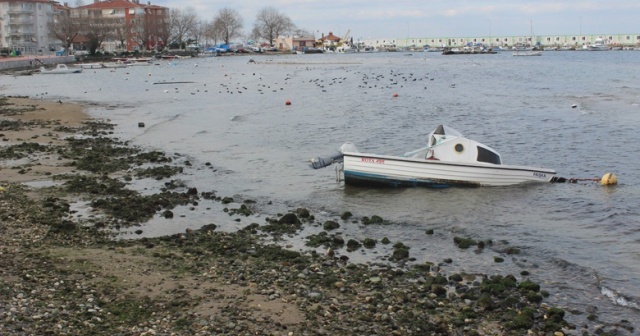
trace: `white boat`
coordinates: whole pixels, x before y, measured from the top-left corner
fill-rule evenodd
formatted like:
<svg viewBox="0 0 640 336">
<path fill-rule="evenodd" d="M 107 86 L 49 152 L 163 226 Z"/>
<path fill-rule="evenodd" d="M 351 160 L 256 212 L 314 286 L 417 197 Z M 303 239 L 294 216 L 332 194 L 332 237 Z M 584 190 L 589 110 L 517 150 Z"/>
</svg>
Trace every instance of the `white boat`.
<svg viewBox="0 0 640 336">
<path fill-rule="evenodd" d="M 428 137 L 428 146 L 399 156 L 360 153 L 353 144 L 347 143 L 341 146 L 340 151 L 341 157 L 317 158 L 312 161 L 312 167 L 320 168 L 341 160 L 343 161 L 337 170 L 343 173 L 345 184 L 369 186 L 420 186 L 431 187 L 468 186 L 504 186 L 537 182 L 550 182 L 557 172 L 551 169 L 502 164 L 501 156 L 493 149 L 485 145 L 466 138 L 454 129 L 440 124 Z"/>
<path fill-rule="evenodd" d="M 130 66 L 147 66 L 151 64 L 152 59 L 150 58 L 113 58 L 112 60 L 116 62 L 120 62 L 126 64 Z"/>
<path fill-rule="evenodd" d="M 131 66 L 147 66 L 151 65 L 151 60 L 149 59 L 132 59 L 124 62 L 126 65 Z"/>
<path fill-rule="evenodd" d="M 588 46 L 587 49 L 587 50 L 592 51 L 606 51 L 610 50 L 608 46 L 605 44 L 603 39 L 601 38 L 597 38 L 594 43 L 594 44 Z"/>
<path fill-rule="evenodd" d="M 111 62 L 103 63 L 104 68 L 126 68 L 127 66 L 128 65 L 124 63 L 119 61 L 117 62 Z"/>
<path fill-rule="evenodd" d="M 82 72 L 82 68 L 68 67 L 64 64 L 57 64 L 56 68 L 52 69 L 46 69 L 44 66 L 40 68 L 40 73 L 43 74 L 63 74 L 74 73 L 78 73 Z"/>
<path fill-rule="evenodd" d="M 103 63 L 83 63 L 81 64 L 76 64 L 76 66 L 81 68 L 84 69 L 100 69 L 104 68 L 102 64 Z"/>
<path fill-rule="evenodd" d="M 540 56 L 542 55 L 542 51 L 538 50 L 514 50 L 513 55 L 514 56 Z"/>
</svg>

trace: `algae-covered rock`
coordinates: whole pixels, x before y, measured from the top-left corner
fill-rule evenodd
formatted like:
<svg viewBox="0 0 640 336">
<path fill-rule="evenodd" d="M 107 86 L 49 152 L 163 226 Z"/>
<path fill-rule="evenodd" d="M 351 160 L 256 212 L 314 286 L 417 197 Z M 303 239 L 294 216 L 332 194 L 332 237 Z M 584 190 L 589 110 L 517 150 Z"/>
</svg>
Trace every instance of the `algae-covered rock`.
<svg viewBox="0 0 640 336">
<path fill-rule="evenodd" d="M 331 220 L 327 221 L 323 224 L 323 229 L 328 231 L 330 230 L 334 230 L 339 228 L 340 226 L 340 224 L 334 221 L 329 221 Z"/>
</svg>

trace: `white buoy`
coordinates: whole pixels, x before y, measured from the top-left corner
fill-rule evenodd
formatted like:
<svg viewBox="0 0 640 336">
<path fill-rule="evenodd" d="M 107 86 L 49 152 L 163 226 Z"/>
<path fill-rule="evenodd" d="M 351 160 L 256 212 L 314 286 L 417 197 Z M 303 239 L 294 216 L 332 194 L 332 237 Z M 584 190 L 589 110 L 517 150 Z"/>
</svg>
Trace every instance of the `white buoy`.
<svg viewBox="0 0 640 336">
<path fill-rule="evenodd" d="M 601 185 L 605 186 L 610 185 L 616 185 L 617 183 L 617 176 L 611 173 L 608 173 L 604 174 L 600 181 Z"/>
</svg>

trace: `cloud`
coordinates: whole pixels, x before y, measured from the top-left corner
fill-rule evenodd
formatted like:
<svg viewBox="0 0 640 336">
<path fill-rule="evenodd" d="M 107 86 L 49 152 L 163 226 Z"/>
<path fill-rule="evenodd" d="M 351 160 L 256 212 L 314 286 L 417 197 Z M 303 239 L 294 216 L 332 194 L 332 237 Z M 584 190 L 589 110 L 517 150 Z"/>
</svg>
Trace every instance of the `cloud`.
<svg viewBox="0 0 640 336">
<path fill-rule="evenodd" d="M 489 31 L 489 20 L 492 32 L 497 35 L 519 35 L 529 31 L 529 22 L 533 21 L 537 34 L 575 34 L 580 28 L 580 17 L 584 23 L 583 32 L 587 34 L 622 33 L 638 33 L 636 14 L 640 8 L 640 0 L 611 0 L 606 3 L 599 0 L 431 0 L 344 0 L 332 2 L 316 0 L 277 0 L 267 3 L 255 0 L 229 1 L 191 0 L 187 2 L 175 0 L 151 0 L 153 4 L 169 7 L 194 7 L 204 20 L 211 21 L 219 9 L 226 7 L 238 10 L 244 21 L 244 31 L 250 31 L 258 11 L 267 6 L 274 7 L 291 18 L 296 25 L 309 30 L 326 33 L 332 31 L 337 34 L 351 28 L 351 34 L 366 36 L 386 37 L 393 36 L 406 36 L 409 25 L 411 34 L 419 34 L 423 36 L 443 35 L 448 36 L 466 36 L 477 35 L 479 31 Z"/>
</svg>

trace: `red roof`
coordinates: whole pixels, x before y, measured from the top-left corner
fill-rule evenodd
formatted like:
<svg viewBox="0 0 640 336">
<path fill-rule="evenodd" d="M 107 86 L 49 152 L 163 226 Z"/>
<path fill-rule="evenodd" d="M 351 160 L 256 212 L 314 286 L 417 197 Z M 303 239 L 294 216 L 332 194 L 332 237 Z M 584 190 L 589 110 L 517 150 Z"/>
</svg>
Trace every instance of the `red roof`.
<svg viewBox="0 0 640 336">
<path fill-rule="evenodd" d="M 42 3 L 49 3 L 52 1 L 48 0 L 20 0 L 20 2 L 25 2 Z M 16 0 L 0 0 L 0 2 L 16 2 Z"/>
<path fill-rule="evenodd" d="M 63 5 L 59 3 L 55 2 L 53 4 L 53 8 L 59 10 L 70 10 L 71 8 L 67 5 Z M 1 1 L 3 0 L 0 0 Z"/>
<path fill-rule="evenodd" d="M 332 34 L 334 33 L 330 32 L 329 33 L 328 35 L 321 38 L 320 39 L 320 40 L 325 41 L 327 40 L 332 41 L 339 41 L 342 39 L 338 37 Z"/>
<path fill-rule="evenodd" d="M 142 8 L 143 6 L 139 4 L 130 1 L 124 0 L 104 0 L 106 1 L 95 2 L 91 4 L 83 6 L 77 7 L 79 9 L 117 9 L 126 8 L 124 9 L 131 8 Z"/>
</svg>

